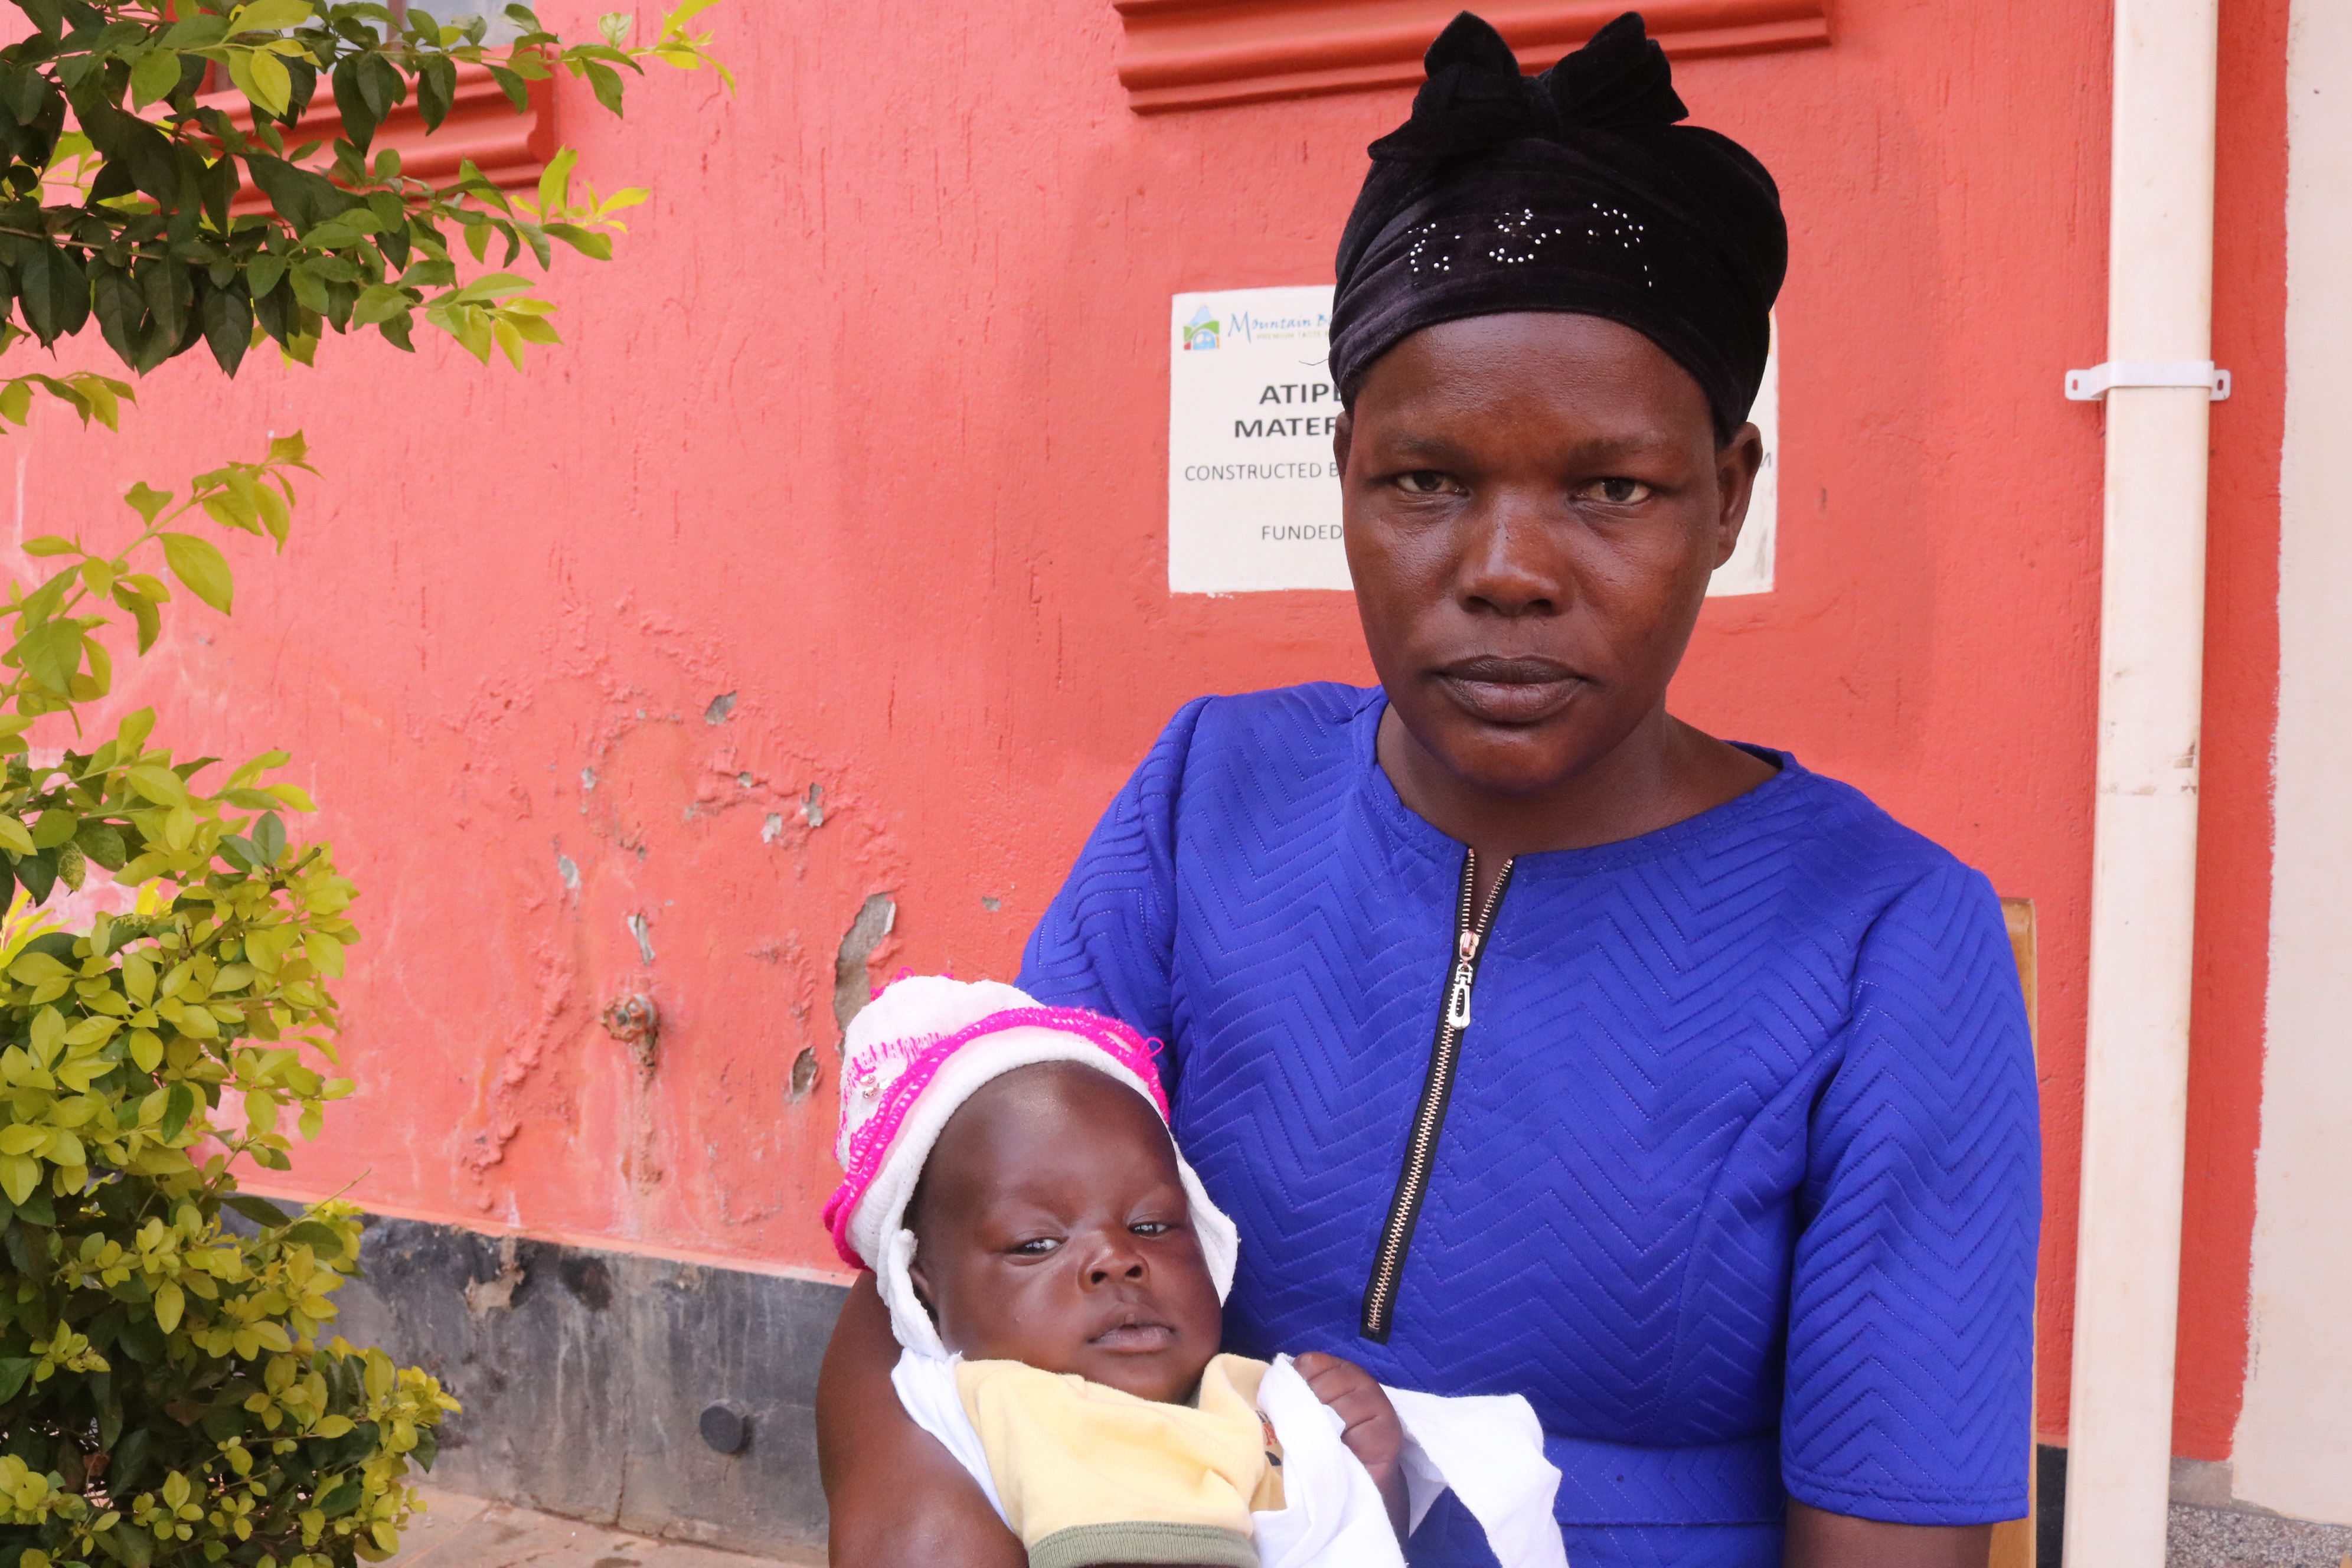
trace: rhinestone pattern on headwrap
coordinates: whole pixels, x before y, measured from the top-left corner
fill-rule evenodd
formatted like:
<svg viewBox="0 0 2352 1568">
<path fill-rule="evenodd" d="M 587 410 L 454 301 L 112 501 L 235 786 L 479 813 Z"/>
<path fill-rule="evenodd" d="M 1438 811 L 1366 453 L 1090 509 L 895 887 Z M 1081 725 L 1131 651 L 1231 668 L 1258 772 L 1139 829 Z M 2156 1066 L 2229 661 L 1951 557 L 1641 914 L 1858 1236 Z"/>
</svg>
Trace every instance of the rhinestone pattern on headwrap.
<svg viewBox="0 0 2352 1568">
<path fill-rule="evenodd" d="M 1508 46 L 1485 20 L 1462 13 L 1426 53 L 1428 76 L 1406 123 L 1369 148 L 1374 163 L 1339 245 L 1330 366 L 1349 404 L 1370 364 L 1412 332 L 1443 321 L 1518 310 L 1586 313 L 1611 319 L 1649 336 L 1699 382 L 1722 437 L 1743 422 L 1759 384 L 1769 343 L 1769 312 L 1785 272 L 1788 239 L 1774 181 L 1754 158 L 1721 134 L 1688 125 L 1662 49 L 1645 35 L 1639 14 L 1624 14 L 1540 77 L 1524 77 Z"/>
</svg>

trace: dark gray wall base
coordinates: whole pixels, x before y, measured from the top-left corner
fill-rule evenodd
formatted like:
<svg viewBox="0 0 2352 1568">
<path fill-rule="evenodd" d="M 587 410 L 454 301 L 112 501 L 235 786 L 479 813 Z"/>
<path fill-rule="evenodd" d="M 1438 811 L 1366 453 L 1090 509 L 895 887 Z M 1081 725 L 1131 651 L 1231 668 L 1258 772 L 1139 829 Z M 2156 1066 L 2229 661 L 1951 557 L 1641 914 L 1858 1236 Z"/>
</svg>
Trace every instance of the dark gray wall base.
<svg viewBox="0 0 2352 1568">
<path fill-rule="evenodd" d="M 2062 1568 L 2067 1461 L 2067 1449 L 2063 1447 L 2037 1444 L 2035 1453 L 2036 1568 Z"/>
<path fill-rule="evenodd" d="M 822 1545 L 826 1518 L 816 1466 L 813 1407 L 819 1360 L 845 1291 L 826 1284 L 472 1233 L 451 1226 L 379 1218 L 365 1232 L 362 1279 L 341 1289 L 334 1331 L 433 1373 L 466 1409 L 447 1420 L 432 1482 L 620 1529 L 755 1552 Z M 732 1407 L 710 1424 L 722 1443 L 742 1436 L 740 1451 L 720 1454 L 701 1435 L 702 1416 L 715 1404 Z"/>
</svg>

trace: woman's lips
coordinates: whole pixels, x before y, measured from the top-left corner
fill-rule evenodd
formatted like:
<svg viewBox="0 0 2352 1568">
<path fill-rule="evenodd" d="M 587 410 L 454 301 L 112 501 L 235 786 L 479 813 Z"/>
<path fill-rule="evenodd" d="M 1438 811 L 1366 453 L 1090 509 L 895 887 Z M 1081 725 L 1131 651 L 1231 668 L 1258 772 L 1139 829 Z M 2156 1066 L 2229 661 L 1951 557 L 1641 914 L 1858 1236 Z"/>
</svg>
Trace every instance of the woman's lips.
<svg viewBox="0 0 2352 1568">
<path fill-rule="evenodd" d="M 1488 723 L 1522 726 L 1539 722 L 1565 710 L 1586 681 L 1574 671 L 1548 658 L 1483 657 L 1457 662 L 1433 673 L 1457 705 L 1472 716 Z"/>
</svg>

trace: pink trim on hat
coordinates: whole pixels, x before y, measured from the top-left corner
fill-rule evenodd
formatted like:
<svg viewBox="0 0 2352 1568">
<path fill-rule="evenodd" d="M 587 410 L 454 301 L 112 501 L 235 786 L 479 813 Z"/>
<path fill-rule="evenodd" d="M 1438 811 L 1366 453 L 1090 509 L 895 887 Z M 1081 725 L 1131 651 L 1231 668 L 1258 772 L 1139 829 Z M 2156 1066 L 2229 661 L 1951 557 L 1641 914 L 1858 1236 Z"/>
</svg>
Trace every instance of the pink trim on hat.
<svg viewBox="0 0 2352 1568">
<path fill-rule="evenodd" d="M 845 1179 L 827 1202 L 822 1216 L 841 1258 L 855 1268 L 872 1268 L 852 1246 L 848 1233 L 858 1205 L 877 1177 L 898 1131 L 939 1070 L 958 1049 L 980 1038 L 1021 1027 L 1036 1027 L 1085 1038 L 1142 1079 L 1163 1122 L 1170 1119 L 1170 1108 L 1157 1069 L 1158 1041 L 1145 1039 L 1119 1020 L 1081 1009 L 1059 1007 L 1029 1007 L 995 1012 L 926 1047 L 885 1091 L 880 1106 L 850 1134 Z"/>
</svg>

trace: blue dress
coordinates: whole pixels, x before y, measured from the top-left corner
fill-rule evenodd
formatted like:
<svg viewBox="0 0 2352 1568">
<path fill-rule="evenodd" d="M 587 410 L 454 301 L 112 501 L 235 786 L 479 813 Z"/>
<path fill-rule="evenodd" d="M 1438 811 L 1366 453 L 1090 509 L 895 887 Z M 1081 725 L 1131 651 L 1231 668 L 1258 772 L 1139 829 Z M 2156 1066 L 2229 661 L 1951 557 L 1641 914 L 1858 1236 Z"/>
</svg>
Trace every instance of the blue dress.
<svg viewBox="0 0 2352 1568">
<path fill-rule="evenodd" d="M 1563 1479 L 1556 1510 L 1574 1567 L 1779 1563 L 1785 1494 L 1839 1513 L 1926 1525 L 1995 1521 L 2025 1512 L 2032 1287 L 2039 1214 L 2037 1091 L 2017 976 L 1998 902 L 1986 880 L 1847 788 L 1769 752 L 1778 775 L 1723 806 L 1630 842 L 1520 858 L 1487 937 L 1430 1178 L 1381 1343 L 1360 1334 L 1367 1284 L 1423 1091 L 1454 956 L 1463 848 L 1403 806 L 1374 759 L 1381 692 L 1318 685 L 1188 704 L 1116 799 L 1029 943 L 1021 984 L 1043 1001 L 1103 1009 L 1165 1044 L 1176 1137 L 1242 1235 L 1241 1272 L 1226 1310 L 1227 1348 L 1255 1356 L 1322 1348 L 1360 1363 L 1383 1382 L 1449 1394 L 1517 1392 L 1531 1399 Z M 1415 1564 L 1492 1562 L 1474 1524 L 1447 1500 L 1414 1536 Z"/>
</svg>

